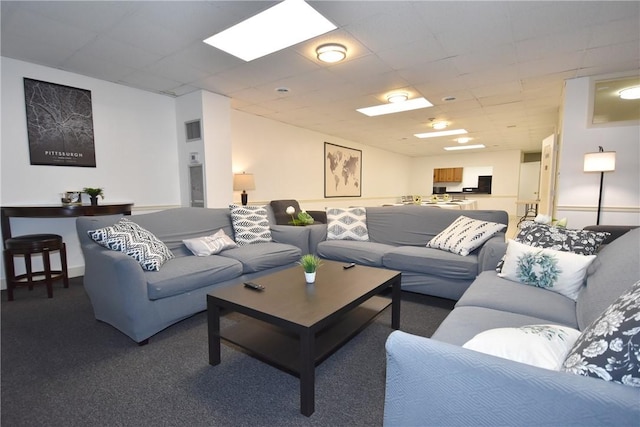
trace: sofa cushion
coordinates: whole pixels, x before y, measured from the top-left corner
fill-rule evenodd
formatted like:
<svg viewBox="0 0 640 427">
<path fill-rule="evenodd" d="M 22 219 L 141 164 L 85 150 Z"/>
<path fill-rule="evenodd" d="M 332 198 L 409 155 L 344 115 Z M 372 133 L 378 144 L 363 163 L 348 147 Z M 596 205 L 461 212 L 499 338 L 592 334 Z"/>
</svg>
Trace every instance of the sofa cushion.
<svg viewBox="0 0 640 427">
<path fill-rule="evenodd" d="M 136 260 L 144 270 L 151 271 L 158 271 L 163 264 L 174 257 L 172 253 L 166 245 L 150 232 L 142 227 L 126 218 L 121 218 L 116 224 L 106 227 L 94 230 L 89 230 L 88 235 L 97 243 L 109 249 L 122 252 Z"/>
<path fill-rule="evenodd" d="M 294 263 L 298 261 L 302 255 L 301 249 L 292 245 L 273 242 L 267 242 L 241 246 L 236 248 L 223 251 L 218 256 L 230 258 L 239 261 L 243 267 L 244 274 L 263 271 L 271 268 L 278 267 Z"/>
<path fill-rule="evenodd" d="M 541 288 L 530 286 L 523 286 L 522 284 L 498 277 L 495 271 L 491 270 L 480 273 L 457 303 L 455 307 L 472 306 L 482 307 L 537 317 L 545 319 L 545 323 L 556 323 L 578 329 L 578 325 L 575 312 L 576 302 L 566 296 Z"/>
<path fill-rule="evenodd" d="M 445 229 L 427 243 L 427 247 L 445 250 L 454 253 L 465 256 L 480 246 L 495 234 L 506 228 L 507 225 L 493 222 L 474 219 L 461 215 Z"/>
<path fill-rule="evenodd" d="M 404 271 L 416 272 L 454 279 L 472 279 L 476 277 L 478 270 L 478 259 L 476 255 L 462 256 L 441 250 L 423 247 L 409 246 L 402 246 L 390 250 L 384 254 L 382 262 L 385 268 Z"/>
<path fill-rule="evenodd" d="M 464 344 L 463 347 L 476 351 L 519 362 L 552 370 L 560 370 L 563 362 L 576 340 L 580 335 L 580 331 L 565 326 L 546 324 L 527 325 L 516 328 L 498 328 L 485 331 L 478 334 Z"/>
<path fill-rule="evenodd" d="M 327 208 L 327 240 L 344 240 L 369 241 L 366 218 L 366 210 L 363 206 L 349 209 L 335 208 Z"/>
<path fill-rule="evenodd" d="M 359 264 L 368 266 L 383 267 L 383 258 L 385 254 L 394 248 L 393 246 L 378 243 L 353 241 L 347 240 L 328 240 L 319 243 L 317 247 L 317 255 L 323 258 L 339 261 L 352 262 Z"/>
<path fill-rule="evenodd" d="M 160 271 L 146 273 L 148 297 L 151 301 L 185 293 L 220 282 L 238 277 L 242 274 L 242 264 L 238 261 L 214 255 L 209 257 L 186 256 L 169 260 Z"/>
<path fill-rule="evenodd" d="M 248 206 L 230 205 L 230 209 L 235 240 L 238 245 L 247 245 L 257 243 L 271 242 L 272 240 L 269 225 L 269 221 L 267 211 L 264 206 Z"/>
<path fill-rule="evenodd" d="M 585 376 L 589 376 L 636 387 L 640 387 L 640 365 L 637 360 L 640 352 L 640 281 L 637 281 L 628 291 L 624 293 L 595 320 L 581 335 L 564 362 L 562 370 Z"/>
<path fill-rule="evenodd" d="M 520 243 L 509 239 L 502 272 L 497 275 L 520 283 L 545 288 L 576 300 L 584 283 L 587 269 L 596 256 L 592 255 L 579 255 L 572 253 L 543 248 L 537 248 Z"/>
<path fill-rule="evenodd" d="M 225 234 L 222 228 L 212 235 L 183 240 L 186 247 L 196 256 L 209 256 L 220 252 L 226 249 L 234 248 L 238 246 L 230 237 Z"/>
</svg>

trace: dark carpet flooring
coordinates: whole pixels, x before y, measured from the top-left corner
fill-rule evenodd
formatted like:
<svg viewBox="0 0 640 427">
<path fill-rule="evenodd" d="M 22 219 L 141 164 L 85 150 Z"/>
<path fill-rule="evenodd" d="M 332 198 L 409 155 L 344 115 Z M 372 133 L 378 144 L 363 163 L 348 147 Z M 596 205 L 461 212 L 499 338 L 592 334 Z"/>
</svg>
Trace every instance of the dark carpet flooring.
<svg viewBox="0 0 640 427">
<path fill-rule="evenodd" d="M 54 299 L 47 299 L 45 287 L 16 290 L 14 302 L 7 302 L 6 290 L 2 292 L 1 313 L 1 425 L 14 427 L 23 426 L 378 426 L 382 424 L 385 386 L 385 341 L 390 332 L 390 307 L 362 332 L 316 368 L 316 390 L 315 413 L 309 418 L 299 413 L 299 382 L 297 378 L 259 361 L 238 350 L 222 343 L 222 364 L 214 367 L 208 364 L 206 313 L 200 313 L 165 330 L 151 338 L 149 345 L 139 347 L 130 339 L 109 325 L 96 321 L 80 278 L 74 278 L 69 289 L 54 286 Z M 452 301 L 403 292 L 401 311 L 401 330 L 429 337 L 451 309 Z M 226 313 L 221 322 L 222 328 L 234 322 L 235 313 Z"/>
</svg>

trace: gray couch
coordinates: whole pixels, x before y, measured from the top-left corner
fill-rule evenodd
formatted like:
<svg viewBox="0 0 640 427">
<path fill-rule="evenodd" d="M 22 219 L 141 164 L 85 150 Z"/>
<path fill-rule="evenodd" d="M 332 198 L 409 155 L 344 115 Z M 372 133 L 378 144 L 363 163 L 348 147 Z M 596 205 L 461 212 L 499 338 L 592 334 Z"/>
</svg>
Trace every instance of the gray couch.
<svg viewBox="0 0 640 427">
<path fill-rule="evenodd" d="M 221 228 L 233 239 L 233 229 L 229 209 L 188 208 L 184 207 L 128 217 L 133 221 L 151 232 L 168 246 L 175 256 L 164 264 L 159 271 L 146 271 L 132 258 L 120 252 L 107 249 L 97 244 L 88 236 L 87 231 L 112 225 L 120 219 L 120 215 L 77 218 L 76 226 L 85 262 L 84 287 L 91 301 L 96 318 L 113 326 L 140 344 L 147 343 L 149 337 L 179 321 L 206 309 L 206 294 L 217 287 L 245 281 L 295 265 L 302 253 L 308 253 L 309 231 L 301 227 L 271 225 L 272 242 L 248 245 L 226 250 L 217 255 L 201 257 L 194 256 L 181 240 L 210 235 Z"/>
<path fill-rule="evenodd" d="M 479 266 L 488 255 L 497 262 L 496 254 L 485 250 L 487 243 L 494 242 L 501 243 L 505 241 L 505 229 L 488 240 L 485 244 L 466 256 L 462 256 L 438 249 L 424 247 L 426 243 L 446 228 L 461 215 L 476 219 L 508 225 L 508 216 L 506 212 L 486 210 L 463 211 L 411 205 L 401 206 L 366 207 L 366 219 L 369 238 L 368 242 L 344 240 L 326 240 L 327 225 L 315 225 L 307 227 L 310 231 L 310 251 L 315 252 L 322 258 L 344 262 L 353 262 L 363 265 L 388 268 L 402 272 L 402 290 L 458 300 L 480 272 Z"/>
<path fill-rule="evenodd" d="M 484 270 L 457 303 L 454 309 L 430 339 L 395 331 L 387 339 L 387 376 L 384 421 L 385 426 L 449 425 L 581 425 L 640 425 L 640 388 L 617 384 L 599 379 L 544 369 L 462 348 L 463 344 L 480 332 L 495 328 L 542 324 L 557 324 L 583 330 L 627 289 L 640 279 L 640 228 L 628 232 L 602 248 L 589 269 L 586 284 L 575 301 L 548 290 L 511 282 L 497 276 L 494 262 L 482 265 Z M 504 254 L 506 244 L 493 244 L 493 256 Z"/>
</svg>

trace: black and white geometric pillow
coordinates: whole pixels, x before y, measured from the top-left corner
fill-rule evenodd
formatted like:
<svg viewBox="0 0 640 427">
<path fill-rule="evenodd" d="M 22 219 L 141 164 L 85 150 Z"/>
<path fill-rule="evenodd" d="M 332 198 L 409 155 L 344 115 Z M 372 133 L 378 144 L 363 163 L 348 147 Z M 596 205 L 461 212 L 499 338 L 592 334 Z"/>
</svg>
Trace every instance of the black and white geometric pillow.
<svg viewBox="0 0 640 427">
<path fill-rule="evenodd" d="M 235 238 L 236 243 L 241 246 L 249 244 L 271 242 L 272 238 L 270 232 L 270 226 L 268 218 L 267 211 L 264 206 L 242 206 L 231 204 L 230 209 Z"/>
<path fill-rule="evenodd" d="M 369 241 L 368 230 L 366 220 L 366 210 L 363 206 L 349 209 L 337 208 L 327 208 L 327 240 L 342 240 Z"/>
<path fill-rule="evenodd" d="M 640 281 L 638 281 L 601 314 L 589 327 L 584 330 L 567 356 L 563 364 L 562 370 L 580 375 L 593 377 L 635 387 L 640 387 L 640 364 L 638 358 L 640 351 Z"/>
<path fill-rule="evenodd" d="M 460 216 L 444 230 L 429 241 L 426 246 L 432 248 L 445 250 L 454 253 L 465 256 L 483 244 L 487 240 L 497 233 L 506 228 L 505 224 L 496 223 L 469 218 L 470 217 Z"/>
<path fill-rule="evenodd" d="M 120 251 L 133 258 L 139 263 L 144 270 L 151 271 L 158 271 L 163 264 L 174 256 L 166 245 L 150 232 L 127 218 L 122 218 L 115 225 L 95 230 L 88 230 L 88 236 L 102 246 L 115 251 Z"/>
</svg>

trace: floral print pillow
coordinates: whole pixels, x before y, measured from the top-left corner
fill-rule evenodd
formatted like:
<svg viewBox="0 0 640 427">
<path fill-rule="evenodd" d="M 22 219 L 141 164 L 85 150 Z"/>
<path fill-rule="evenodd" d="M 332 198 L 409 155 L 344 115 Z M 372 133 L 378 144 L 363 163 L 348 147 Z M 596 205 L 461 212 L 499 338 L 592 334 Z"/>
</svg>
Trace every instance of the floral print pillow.
<svg viewBox="0 0 640 427">
<path fill-rule="evenodd" d="M 638 281 L 615 302 L 604 311 L 590 326 L 584 330 L 567 356 L 563 364 L 562 370 L 580 375 L 593 377 L 635 387 L 640 387 L 640 364 L 637 356 L 640 352 L 640 281 Z"/>
</svg>

